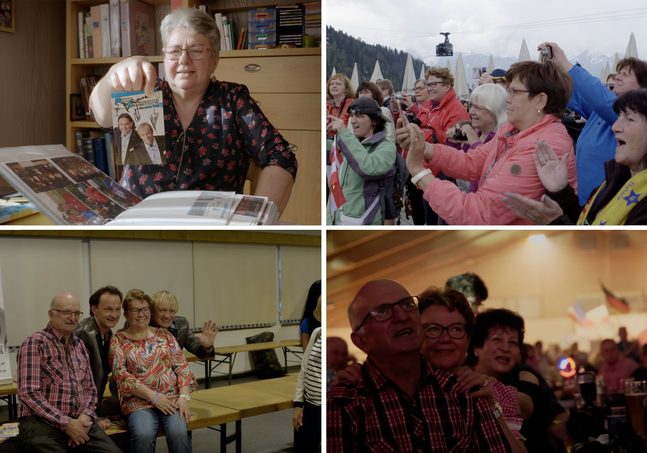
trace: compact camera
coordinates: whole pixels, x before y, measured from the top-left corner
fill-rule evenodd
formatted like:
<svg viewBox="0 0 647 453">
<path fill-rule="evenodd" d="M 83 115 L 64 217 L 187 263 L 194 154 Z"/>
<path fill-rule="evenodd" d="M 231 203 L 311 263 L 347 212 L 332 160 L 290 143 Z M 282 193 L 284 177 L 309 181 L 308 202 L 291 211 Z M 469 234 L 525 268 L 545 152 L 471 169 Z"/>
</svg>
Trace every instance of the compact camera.
<svg viewBox="0 0 647 453">
<path fill-rule="evenodd" d="M 546 46 L 541 48 L 540 49 L 540 54 L 542 62 L 552 59 L 552 50 L 550 46 Z"/>
</svg>

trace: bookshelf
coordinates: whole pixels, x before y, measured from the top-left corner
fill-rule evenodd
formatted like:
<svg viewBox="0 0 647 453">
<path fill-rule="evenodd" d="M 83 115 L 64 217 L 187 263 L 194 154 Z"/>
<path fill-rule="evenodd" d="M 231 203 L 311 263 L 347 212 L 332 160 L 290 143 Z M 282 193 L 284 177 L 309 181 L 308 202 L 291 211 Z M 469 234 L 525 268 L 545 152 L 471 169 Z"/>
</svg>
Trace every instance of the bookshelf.
<svg viewBox="0 0 647 453">
<path fill-rule="evenodd" d="M 220 52 L 220 62 L 215 72 L 217 79 L 245 84 L 272 123 L 293 147 L 299 163 L 299 170 L 290 200 L 281 218 L 281 223 L 315 225 L 321 224 L 321 71 L 321 48 L 282 48 L 261 50 L 236 50 Z M 80 76 L 92 73 L 101 75 L 122 58 L 79 58 L 77 12 L 108 1 L 106 0 L 66 0 L 66 148 L 76 151 L 75 131 L 98 129 L 98 125 L 92 121 L 70 121 L 70 95 L 80 93 Z M 196 0 L 143 0 L 155 6 L 157 23 L 174 6 L 185 7 L 206 4 L 209 14 L 216 10 L 236 13 L 243 17 L 248 9 L 295 3 L 282 0 L 232 0 L 213 2 L 200 2 Z M 162 63 L 162 55 L 148 58 L 155 63 Z"/>
</svg>

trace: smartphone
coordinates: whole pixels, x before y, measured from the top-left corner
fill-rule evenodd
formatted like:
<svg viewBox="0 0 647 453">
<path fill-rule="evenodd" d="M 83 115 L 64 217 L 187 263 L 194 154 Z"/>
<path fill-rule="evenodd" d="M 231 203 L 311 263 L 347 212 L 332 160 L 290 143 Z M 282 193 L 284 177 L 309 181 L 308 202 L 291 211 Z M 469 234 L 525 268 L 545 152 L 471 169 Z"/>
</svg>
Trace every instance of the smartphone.
<svg viewBox="0 0 647 453">
<path fill-rule="evenodd" d="M 552 59 L 552 50 L 550 46 L 546 46 L 541 48 L 540 47 L 540 51 L 541 61 L 544 62 L 548 60 Z"/>
<path fill-rule="evenodd" d="M 398 117 L 402 119 L 402 125 L 405 126 L 409 123 L 406 117 L 403 113 L 400 101 L 395 97 L 392 97 L 392 110 L 394 114 L 394 121 L 398 122 L 397 121 Z"/>
</svg>

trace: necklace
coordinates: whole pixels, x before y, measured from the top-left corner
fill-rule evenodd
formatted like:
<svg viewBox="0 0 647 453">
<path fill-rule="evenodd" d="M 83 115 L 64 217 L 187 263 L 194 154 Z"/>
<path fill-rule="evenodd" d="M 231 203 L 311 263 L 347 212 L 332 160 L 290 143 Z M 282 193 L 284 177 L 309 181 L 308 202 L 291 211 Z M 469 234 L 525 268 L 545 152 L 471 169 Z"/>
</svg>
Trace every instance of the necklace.
<svg viewBox="0 0 647 453">
<path fill-rule="evenodd" d="M 182 149 L 177 171 L 175 179 L 176 186 L 177 186 L 181 169 L 183 158 L 186 148 L 186 130 L 183 130 L 181 134 L 178 138 L 176 142 L 176 147 L 179 142 L 181 138 L 182 140 Z"/>
</svg>

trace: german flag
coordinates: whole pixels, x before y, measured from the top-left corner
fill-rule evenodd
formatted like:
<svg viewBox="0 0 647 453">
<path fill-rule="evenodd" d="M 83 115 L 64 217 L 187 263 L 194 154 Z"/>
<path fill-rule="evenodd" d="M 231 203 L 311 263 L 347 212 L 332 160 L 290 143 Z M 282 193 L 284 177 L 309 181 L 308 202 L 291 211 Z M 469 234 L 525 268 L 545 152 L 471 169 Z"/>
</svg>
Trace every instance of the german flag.
<svg viewBox="0 0 647 453">
<path fill-rule="evenodd" d="M 605 295 L 607 304 L 614 309 L 620 313 L 629 313 L 630 309 L 629 305 L 626 299 L 618 297 L 614 294 L 600 282 L 601 288 Z"/>
</svg>

